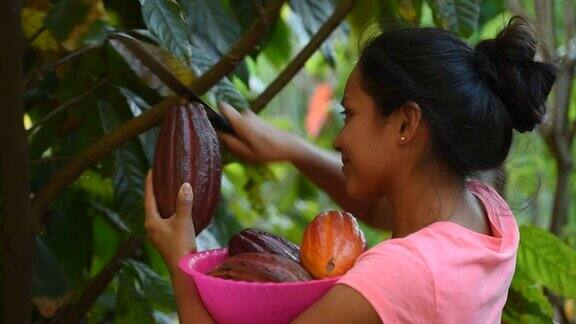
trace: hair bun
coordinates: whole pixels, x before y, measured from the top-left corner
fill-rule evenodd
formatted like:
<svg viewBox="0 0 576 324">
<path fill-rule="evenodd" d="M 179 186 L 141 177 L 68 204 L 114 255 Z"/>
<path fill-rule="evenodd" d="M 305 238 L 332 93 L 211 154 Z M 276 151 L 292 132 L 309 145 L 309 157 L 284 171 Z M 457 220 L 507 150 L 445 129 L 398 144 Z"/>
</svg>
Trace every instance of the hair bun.
<svg viewBox="0 0 576 324">
<path fill-rule="evenodd" d="M 557 76 L 557 68 L 552 64 L 534 61 L 537 42 L 536 34 L 530 23 L 525 19 L 519 16 L 514 16 L 509 22 L 507 27 L 500 31 L 496 38 L 482 41 L 475 47 L 474 54 L 476 59 L 478 71 L 485 82 L 500 98 L 507 109 L 515 129 L 520 132 L 530 131 L 543 121 L 546 114 L 546 100 Z"/>
</svg>

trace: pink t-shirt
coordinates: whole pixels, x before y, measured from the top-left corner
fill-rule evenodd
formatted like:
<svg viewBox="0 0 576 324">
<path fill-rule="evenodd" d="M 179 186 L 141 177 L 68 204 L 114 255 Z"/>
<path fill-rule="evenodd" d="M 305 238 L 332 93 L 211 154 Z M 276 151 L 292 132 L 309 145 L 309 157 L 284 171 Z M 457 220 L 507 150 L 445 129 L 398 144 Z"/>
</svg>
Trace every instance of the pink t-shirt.
<svg viewBox="0 0 576 324">
<path fill-rule="evenodd" d="M 357 259 L 355 266 L 346 273 L 337 283 L 346 284 L 359 292 L 369 301 L 384 323 L 500 323 L 502 312 L 515 268 L 519 236 L 518 226 L 508 205 L 496 191 L 485 183 L 476 180 L 466 181 L 466 186 L 483 204 L 490 221 L 493 236 L 485 235 L 471 230 L 452 222 L 436 222 L 403 238 L 391 239 L 384 241 L 365 252 Z"/>
</svg>

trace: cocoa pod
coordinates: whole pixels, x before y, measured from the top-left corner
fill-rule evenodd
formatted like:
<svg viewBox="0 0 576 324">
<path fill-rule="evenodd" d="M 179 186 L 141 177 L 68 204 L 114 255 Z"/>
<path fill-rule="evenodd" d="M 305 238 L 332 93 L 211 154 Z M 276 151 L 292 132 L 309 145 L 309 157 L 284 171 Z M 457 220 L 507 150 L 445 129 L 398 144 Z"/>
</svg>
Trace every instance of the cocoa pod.
<svg viewBox="0 0 576 324">
<path fill-rule="evenodd" d="M 236 234 L 229 240 L 228 247 L 229 257 L 243 253 L 252 252 L 261 252 L 273 254 L 288 258 L 296 262 L 300 261 L 299 257 L 300 251 L 298 246 L 285 238 L 277 235 L 253 228 L 248 228 Z"/>
<path fill-rule="evenodd" d="M 339 211 L 327 211 L 317 215 L 311 223 L 309 223 L 305 229 L 300 249 L 301 264 L 317 279 L 340 276 L 346 273 L 355 263 L 357 259 L 366 249 L 366 243 L 365 236 L 353 215 L 347 212 Z"/>
<path fill-rule="evenodd" d="M 259 282 L 287 282 L 306 281 L 312 279 L 309 273 L 298 263 L 284 257 L 268 253 L 254 252 L 237 254 L 229 258 L 208 273 L 208 275 L 215 277 L 240 281 Z"/>
<path fill-rule="evenodd" d="M 188 103 L 171 107 L 167 110 L 161 130 L 157 140 L 153 170 L 153 179 L 154 191 L 160 216 L 167 219 L 174 214 L 179 189 L 184 182 L 190 183 L 194 194 L 192 215 L 195 229 L 197 235 L 210 223 L 218 205 L 220 194 L 222 164 L 218 139 L 215 131 L 209 121 L 204 107 L 198 103 Z"/>
</svg>

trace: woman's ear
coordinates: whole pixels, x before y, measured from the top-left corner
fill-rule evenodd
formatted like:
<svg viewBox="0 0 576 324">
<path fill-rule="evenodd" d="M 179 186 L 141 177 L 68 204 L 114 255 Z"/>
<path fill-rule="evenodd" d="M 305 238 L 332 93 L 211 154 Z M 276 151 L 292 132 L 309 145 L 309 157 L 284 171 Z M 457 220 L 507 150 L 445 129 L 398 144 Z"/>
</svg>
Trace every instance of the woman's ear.
<svg viewBox="0 0 576 324">
<path fill-rule="evenodd" d="M 404 145 L 411 142 L 416 135 L 420 126 L 421 126 L 422 114 L 420 106 L 416 103 L 412 101 L 408 101 L 398 108 L 399 116 L 399 121 L 400 121 L 397 133 L 399 145 Z"/>
</svg>

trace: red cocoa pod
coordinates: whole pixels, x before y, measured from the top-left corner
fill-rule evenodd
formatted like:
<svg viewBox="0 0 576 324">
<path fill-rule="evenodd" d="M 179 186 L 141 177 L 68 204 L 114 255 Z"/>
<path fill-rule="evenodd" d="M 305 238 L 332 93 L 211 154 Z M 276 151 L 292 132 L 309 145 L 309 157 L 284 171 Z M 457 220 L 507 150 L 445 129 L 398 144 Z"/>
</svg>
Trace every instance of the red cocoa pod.
<svg viewBox="0 0 576 324">
<path fill-rule="evenodd" d="M 232 256 L 244 253 L 253 252 L 260 252 L 273 254 L 285 257 L 299 263 L 299 257 L 300 251 L 298 246 L 285 238 L 277 235 L 253 228 L 248 228 L 236 234 L 229 240 L 228 247 L 229 256 Z"/>
<path fill-rule="evenodd" d="M 236 255 L 229 258 L 208 273 L 208 275 L 215 277 L 240 281 L 259 282 L 289 282 L 306 281 L 312 279 L 309 273 L 298 263 L 284 257 L 268 253 L 254 252 L 249 252 Z"/>
<path fill-rule="evenodd" d="M 300 248 L 300 253 L 301 264 L 316 278 L 336 277 L 344 274 L 353 266 L 356 260 L 366 249 L 366 242 L 365 237 L 356 220 L 350 213 L 337 211 L 329 211 L 318 214 L 311 223 L 309 223 L 305 229 L 302 242 Z"/>
<path fill-rule="evenodd" d="M 154 192 L 161 217 L 168 218 L 174 214 L 179 190 L 184 181 L 190 183 L 194 194 L 192 215 L 196 234 L 200 233 L 211 221 L 219 202 L 222 170 L 222 164 L 218 139 L 215 131 L 210 123 L 205 110 L 200 103 L 187 103 L 168 108 L 156 145 L 153 173 Z"/>
</svg>

